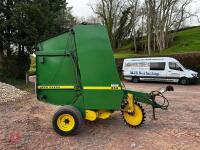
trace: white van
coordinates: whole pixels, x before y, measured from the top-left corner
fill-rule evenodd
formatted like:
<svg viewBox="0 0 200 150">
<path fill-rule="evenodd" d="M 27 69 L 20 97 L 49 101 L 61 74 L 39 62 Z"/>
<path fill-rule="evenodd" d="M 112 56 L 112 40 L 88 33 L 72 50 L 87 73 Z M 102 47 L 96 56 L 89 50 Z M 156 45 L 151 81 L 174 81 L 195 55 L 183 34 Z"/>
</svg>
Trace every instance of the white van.
<svg viewBox="0 0 200 150">
<path fill-rule="evenodd" d="M 180 63 L 180 62 L 173 58 L 169 57 L 153 57 L 149 58 L 136 58 L 124 59 L 123 66 L 123 73 L 124 79 L 135 82 L 136 83 L 140 81 L 153 81 L 170 82 L 174 82 L 179 83 L 185 85 L 187 84 L 196 82 L 198 78 L 198 73 L 194 71 L 184 68 Z"/>
</svg>

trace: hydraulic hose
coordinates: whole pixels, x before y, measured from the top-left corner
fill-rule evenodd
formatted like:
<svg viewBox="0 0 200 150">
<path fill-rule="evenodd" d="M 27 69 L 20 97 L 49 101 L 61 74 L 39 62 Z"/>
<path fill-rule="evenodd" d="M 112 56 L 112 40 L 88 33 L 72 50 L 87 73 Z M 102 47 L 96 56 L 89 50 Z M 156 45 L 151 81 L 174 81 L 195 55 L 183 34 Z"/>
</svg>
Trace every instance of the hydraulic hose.
<svg viewBox="0 0 200 150">
<path fill-rule="evenodd" d="M 167 98 L 159 91 L 153 91 L 150 93 L 152 101 L 157 104 L 158 104 L 156 101 L 156 97 L 161 97 L 163 99 L 163 103 L 161 104 L 159 104 L 162 110 L 163 109 L 167 109 L 169 105 L 169 102 Z"/>
</svg>

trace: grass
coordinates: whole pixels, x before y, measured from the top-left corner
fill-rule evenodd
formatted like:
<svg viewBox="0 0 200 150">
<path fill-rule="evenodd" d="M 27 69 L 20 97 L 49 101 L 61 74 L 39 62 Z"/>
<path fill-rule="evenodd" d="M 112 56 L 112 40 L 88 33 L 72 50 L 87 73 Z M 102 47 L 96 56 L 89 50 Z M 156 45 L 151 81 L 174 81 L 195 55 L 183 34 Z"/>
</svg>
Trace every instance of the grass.
<svg viewBox="0 0 200 150">
<path fill-rule="evenodd" d="M 114 53 L 114 57 L 117 58 L 121 58 L 132 57 L 136 55 L 137 54 L 132 53 L 134 52 L 130 50 L 119 50 L 119 51 Z"/>
<path fill-rule="evenodd" d="M 176 35 L 174 43 L 168 48 L 164 50 L 162 51 L 164 52 L 152 54 L 153 55 L 167 55 L 174 54 L 185 53 L 196 52 L 200 52 L 200 27 L 194 27 L 192 28 L 184 29 L 180 31 L 177 32 Z M 136 54 L 132 51 L 130 49 L 131 46 L 129 45 L 117 50 L 114 55 L 116 59 L 117 58 L 122 58 L 131 57 L 139 55 L 146 55 L 144 54 Z"/>
<path fill-rule="evenodd" d="M 136 55 L 131 49 L 132 45 L 130 44 L 129 44 L 125 46 L 116 50 L 114 53 L 114 57 L 117 58 L 121 58 L 132 57 Z"/>
<path fill-rule="evenodd" d="M 195 27 L 197 28 L 188 29 L 183 31 L 177 32 L 175 41 L 172 46 L 171 46 L 167 49 L 163 51 L 163 54 L 172 54 L 181 53 L 196 52 L 200 52 L 200 27 Z"/>
</svg>

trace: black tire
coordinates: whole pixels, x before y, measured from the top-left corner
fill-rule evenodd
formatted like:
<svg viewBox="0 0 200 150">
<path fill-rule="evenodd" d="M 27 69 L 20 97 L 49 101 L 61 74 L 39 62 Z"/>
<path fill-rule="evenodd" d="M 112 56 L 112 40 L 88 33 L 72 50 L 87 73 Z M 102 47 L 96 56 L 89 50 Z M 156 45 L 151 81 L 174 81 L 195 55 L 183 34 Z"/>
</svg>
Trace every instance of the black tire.
<svg viewBox="0 0 200 150">
<path fill-rule="evenodd" d="M 139 83 L 140 81 L 139 77 L 132 77 L 132 82 L 135 83 Z"/>
<path fill-rule="evenodd" d="M 179 81 L 179 82 L 181 85 L 185 85 L 189 84 L 189 80 L 186 78 L 181 78 Z"/>
<path fill-rule="evenodd" d="M 81 126 L 82 122 L 82 116 L 80 112 L 77 108 L 73 107 L 74 106 L 66 105 L 68 106 L 64 106 L 58 109 L 55 113 L 52 120 L 53 130 L 54 128 L 55 132 L 62 136 L 67 136 L 76 135 L 78 132 Z M 69 131 L 64 131 L 59 128 L 58 123 L 59 122 L 57 122 L 60 116 L 64 114 L 65 116 L 66 114 L 72 116 L 75 122 L 75 124 L 71 130 Z M 69 124 L 70 123 L 65 123 L 65 124 Z M 69 120 L 67 121 L 69 122 Z"/>
</svg>

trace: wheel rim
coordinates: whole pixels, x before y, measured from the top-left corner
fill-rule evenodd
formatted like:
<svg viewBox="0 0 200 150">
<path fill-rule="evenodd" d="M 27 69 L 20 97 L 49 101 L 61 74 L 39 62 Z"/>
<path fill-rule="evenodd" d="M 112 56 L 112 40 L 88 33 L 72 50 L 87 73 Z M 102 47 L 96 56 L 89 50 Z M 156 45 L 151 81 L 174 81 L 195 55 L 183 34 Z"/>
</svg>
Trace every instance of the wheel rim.
<svg viewBox="0 0 200 150">
<path fill-rule="evenodd" d="M 134 107 L 135 111 L 134 109 L 134 114 L 131 114 L 127 112 L 123 112 L 123 114 L 125 121 L 129 124 L 133 126 L 137 126 L 141 124 L 143 120 L 143 113 L 140 107 L 139 107 L 136 103 Z"/>
<path fill-rule="evenodd" d="M 185 84 L 187 83 L 186 79 L 182 79 L 182 82 L 180 83 Z"/>
<path fill-rule="evenodd" d="M 133 81 L 134 82 L 138 82 L 138 78 L 134 78 Z"/>
<path fill-rule="evenodd" d="M 59 116 L 57 120 L 57 125 L 59 129 L 66 132 L 70 131 L 74 128 L 75 124 L 75 120 L 73 116 L 69 114 L 63 114 Z"/>
</svg>

